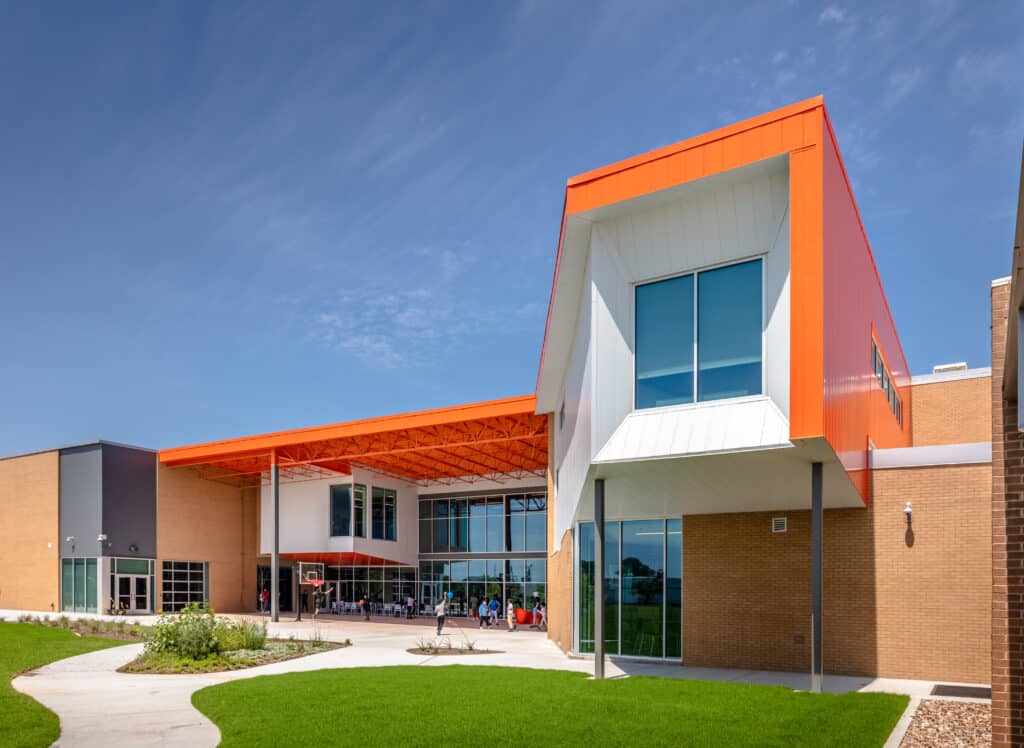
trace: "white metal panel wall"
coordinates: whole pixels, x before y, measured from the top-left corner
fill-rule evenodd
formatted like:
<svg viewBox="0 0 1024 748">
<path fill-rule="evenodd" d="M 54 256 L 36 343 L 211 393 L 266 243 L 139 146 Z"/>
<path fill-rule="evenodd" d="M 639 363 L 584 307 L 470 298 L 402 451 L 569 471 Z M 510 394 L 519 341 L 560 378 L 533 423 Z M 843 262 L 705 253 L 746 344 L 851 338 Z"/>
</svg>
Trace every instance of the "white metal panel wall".
<svg viewBox="0 0 1024 748">
<path fill-rule="evenodd" d="M 591 417 L 592 380 L 593 376 L 591 311 L 593 303 L 593 286 L 591 280 L 591 267 L 588 263 L 583 294 L 580 305 L 564 390 L 565 421 L 560 429 L 557 414 L 554 422 L 555 436 L 555 461 L 553 466 L 558 472 L 554 516 L 555 524 L 553 537 L 556 547 L 548 550 L 557 551 L 563 535 L 573 524 L 577 507 L 595 449 L 592 438 Z"/>
<path fill-rule="evenodd" d="M 789 406 L 789 259 L 788 172 L 783 170 L 723 186 L 645 211 L 594 224 L 591 234 L 592 282 L 594 286 L 594 345 L 595 364 L 594 421 L 595 454 L 633 409 L 634 292 L 633 284 L 758 255 L 765 257 L 765 368 L 766 392 L 787 419 Z"/>
<path fill-rule="evenodd" d="M 357 468 L 353 470 L 353 482 L 367 484 L 367 538 L 355 538 L 354 551 L 386 559 L 412 564 L 417 563 L 419 548 L 418 523 L 418 487 L 395 479 L 377 475 Z M 395 489 L 397 493 L 397 541 L 374 540 L 370 536 L 372 532 L 372 486 Z"/>
<path fill-rule="evenodd" d="M 280 490 L 280 553 L 357 552 L 402 562 L 415 563 L 418 555 L 418 512 L 416 487 L 393 479 L 373 475 L 361 470 L 354 470 L 353 479 L 346 476 L 322 480 L 282 484 Z M 348 483 L 353 480 L 367 485 L 367 536 L 371 534 L 371 485 L 395 489 L 397 494 L 398 540 L 392 541 L 330 536 L 330 485 Z M 272 548 L 272 487 L 264 485 L 261 490 L 261 527 L 260 552 L 268 555 Z"/>
</svg>

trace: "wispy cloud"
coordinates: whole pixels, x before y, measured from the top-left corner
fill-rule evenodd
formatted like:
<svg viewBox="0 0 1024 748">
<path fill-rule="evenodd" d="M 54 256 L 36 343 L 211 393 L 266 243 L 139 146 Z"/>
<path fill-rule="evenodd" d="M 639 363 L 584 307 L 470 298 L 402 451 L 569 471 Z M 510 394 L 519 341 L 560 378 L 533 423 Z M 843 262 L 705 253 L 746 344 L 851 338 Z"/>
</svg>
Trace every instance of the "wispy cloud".
<svg viewBox="0 0 1024 748">
<path fill-rule="evenodd" d="M 976 93 L 980 89 L 995 84 L 1003 84 L 1012 78 L 1011 57 L 1006 51 L 977 51 L 962 54 L 955 61 L 951 74 L 951 82 L 954 87 L 965 92 Z"/>
<path fill-rule="evenodd" d="M 909 96 L 923 83 L 927 76 L 927 71 L 922 65 L 897 71 L 889 75 L 884 102 L 886 107 L 891 108 L 896 106 Z"/>
<path fill-rule="evenodd" d="M 845 9 L 835 4 L 830 4 L 823 9 L 819 15 L 818 19 L 819 23 L 830 23 L 843 24 L 847 19 L 847 13 Z"/>
</svg>

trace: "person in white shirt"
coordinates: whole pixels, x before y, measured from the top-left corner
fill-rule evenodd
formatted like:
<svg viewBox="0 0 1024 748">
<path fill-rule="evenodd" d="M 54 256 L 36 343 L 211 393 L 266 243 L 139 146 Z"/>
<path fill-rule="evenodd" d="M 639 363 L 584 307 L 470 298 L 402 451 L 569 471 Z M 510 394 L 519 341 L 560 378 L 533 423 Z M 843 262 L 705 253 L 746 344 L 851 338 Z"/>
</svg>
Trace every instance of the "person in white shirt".
<svg viewBox="0 0 1024 748">
<path fill-rule="evenodd" d="M 517 628 L 515 613 L 515 607 L 512 601 L 510 599 L 507 606 L 507 615 L 508 631 L 515 631 Z"/>
<path fill-rule="evenodd" d="M 445 612 L 446 604 L 445 599 L 443 596 L 435 606 L 435 613 L 437 621 L 437 635 L 440 636 L 445 622 Z"/>
</svg>

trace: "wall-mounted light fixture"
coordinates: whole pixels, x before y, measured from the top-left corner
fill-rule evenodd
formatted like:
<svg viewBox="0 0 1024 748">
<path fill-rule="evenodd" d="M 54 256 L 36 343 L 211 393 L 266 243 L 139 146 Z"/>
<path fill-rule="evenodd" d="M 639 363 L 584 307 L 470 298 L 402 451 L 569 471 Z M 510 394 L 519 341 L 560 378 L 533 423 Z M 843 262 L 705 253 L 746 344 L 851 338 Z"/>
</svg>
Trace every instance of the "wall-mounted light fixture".
<svg viewBox="0 0 1024 748">
<path fill-rule="evenodd" d="M 105 533 L 100 533 L 97 537 L 97 542 L 101 543 L 105 543 L 107 541 L 108 537 Z"/>
<path fill-rule="evenodd" d="M 911 502 L 907 501 L 903 510 L 908 527 L 912 525 L 912 513 L 913 511 Z"/>
<path fill-rule="evenodd" d="M 137 545 L 134 544 L 130 544 L 128 548 L 129 552 L 133 553 L 137 553 L 139 549 Z"/>
</svg>

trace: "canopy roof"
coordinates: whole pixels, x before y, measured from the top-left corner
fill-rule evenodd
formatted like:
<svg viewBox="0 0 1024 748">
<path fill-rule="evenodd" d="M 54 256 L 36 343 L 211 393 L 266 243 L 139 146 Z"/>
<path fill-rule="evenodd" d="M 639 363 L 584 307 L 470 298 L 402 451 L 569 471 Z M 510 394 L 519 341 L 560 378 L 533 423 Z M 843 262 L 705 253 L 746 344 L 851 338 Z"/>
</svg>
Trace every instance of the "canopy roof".
<svg viewBox="0 0 1024 748">
<path fill-rule="evenodd" d="M 282 482 L 317 479 L 335 473 L 350 474 L 355 467 L 422 485 L 450 484 L 546 475 L 547 464 L 548 417 L 535 414 L 535 399 L 532 395 L 252 436 L 162 450 L 158 453 L 160 462 L 170 467 L 193 467 L 204 477 L 252 485 L 268 482 L 271 465 L 276 461 Z"/>
</svg>

